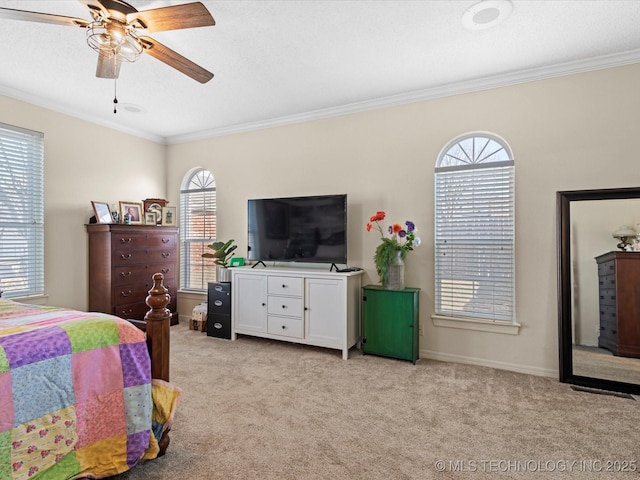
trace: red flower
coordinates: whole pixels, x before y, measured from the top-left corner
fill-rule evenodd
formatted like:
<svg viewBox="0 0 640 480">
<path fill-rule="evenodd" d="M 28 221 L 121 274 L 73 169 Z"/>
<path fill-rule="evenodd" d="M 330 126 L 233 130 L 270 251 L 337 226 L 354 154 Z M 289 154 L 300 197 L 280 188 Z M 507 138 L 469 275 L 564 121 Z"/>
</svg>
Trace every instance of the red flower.
<svg viewBox="0 0 640 480">
<path fill-rule="evenodd" d="M 366 228 L 367 232 L 371 232 L 370 231 L 372 227 L 371 223 L 367 223 Z"/>
</svg>

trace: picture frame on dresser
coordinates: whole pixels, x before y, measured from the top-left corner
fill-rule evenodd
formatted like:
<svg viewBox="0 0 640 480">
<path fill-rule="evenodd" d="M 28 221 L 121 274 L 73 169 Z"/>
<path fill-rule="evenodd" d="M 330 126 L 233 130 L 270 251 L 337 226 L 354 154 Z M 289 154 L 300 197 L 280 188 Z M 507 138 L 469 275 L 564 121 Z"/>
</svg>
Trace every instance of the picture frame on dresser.
<svg viewBox="0 0 640 480">
<path fill-rule="evenodd" d="M 97 223 L 105 224 L 109 224 L 113 223 L 113 218 L 108 204 L 103 202 L 99 202 L 91 201 L 92 205 L 95 215 Z"/>
<path fill-rule="evenodd" d="M 167 226 L 176 226 L 176 207 L 162 207 L 162 225 Z"/>
<path fill-rule="evenodd" d="M 124 223 L 126 213 L 130 215 L 130 219 L 129 224 L 135 225 L 139 225 L 144 223 L 143 204 L 140 202 L 119 201 L 120 215 Z"/>
<path fill-rule="evenodd" d="M 144 213 L 144 221 L 145 225 L 155 225 L 157 224 L 157 220 L 156 213 L 154 212 L 147 211 L 145 212 Z"/>
</svg>

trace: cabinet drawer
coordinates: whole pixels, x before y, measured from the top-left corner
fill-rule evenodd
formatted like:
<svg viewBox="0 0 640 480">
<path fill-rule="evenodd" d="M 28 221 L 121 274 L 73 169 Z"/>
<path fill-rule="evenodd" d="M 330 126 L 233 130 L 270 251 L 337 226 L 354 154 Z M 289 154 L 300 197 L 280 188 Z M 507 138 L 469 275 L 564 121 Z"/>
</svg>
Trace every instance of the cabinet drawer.
<svg viewBox="0 0 640 480">
<path fill-rule="evenodd" d="M 267 288 L 268 294 L 295 296 L 302 296 L 303 288 L 303 278 L 298 278 L 288 277 L 268 276 L 268 284 Z"/>
<path fill-rule="evenodd" d="M 163 273 L 165 280 L 175 279 L 175 272 L 174 263 L 164 264 L 157 264 L 135 265 L 134 264 L 115 267 L 113 271 L 112 285 L 125 285 L 133 283 L 137 283 L 148 280 L 151 281 L 152 277 L 155 273 Z"/>
<path fill-rule="evenodd" d="M 600 323 L 606 322 L 616 322 L 616 305 L 600 305 Z"/>
<path fill-rule="evenodd" d="M 115 267 L 130 265 L 136 265 L 148 263 L 173 262 L 178 259 L 176 259 L 175 251 L 167 249 L 133 249 L 129 250 L 113 250 L 112 263 Z"/>
<path fill-rule="evenodd" d="M 614 289 L 616 284 L 616 279 L 614 274 L 609 275 L 599 276 L 599 285 L 600 289 Z"/>
<path fill-rule="evenodd" d="M 112 240 L 113 250 L 121 250 L 128 251 L 141 248 L 154 249 L 162 248 L 172 250 L 176 248 L 176 236 L 172 234 L 152 233 L 124 233 L 120 234 L 114 234 Z"/>
<path fill-rule="evenodd" d="M 616 306 L 616 293 L 615 289 L 599 289 L 599 294 L 600 306 L 605 305 Z"/>
<path fill-rule="evenodd" d="M 598 277 L 603 276 L 615 274 L 615 261 L 613 260 L 609 260 L 611 261 L 603 262 L 598 264 Z"/>
<path fill-rule="evenodd" d="M 268 296 L 268 315 L 281 315 L 301 318 L 303 313 L 302 302 L 302 298 L 290 297 Z"/>
<path fill-rule="evenodd" d="M 112 291 L 113 297 L 113 303 L 116 308 L 122 305 L 137 303 L 143 304 L 145 308 L 144 313 L 149 309 L 146 305 L 145 301 L 149 291 L 153 286 L 153 281 L 151 280 L 145 283 L 135 283 L 113 287 Z M 163 282 L 163 283 L 171 297 L 171 305 L 175 305 L 176 291 L 175 284 L 173 281 L 167 282 Z M 169 307 L 173 312 L 176 310 Z"/>
<path fill-rule="evenodd" d="M 269 316 L 268 321 L 267 330 L 269 334 L 284 336 L 295 338 L 303 338 L 303 321 L 299 318 L 290 318 L 275 316 Z"/>
</svg>

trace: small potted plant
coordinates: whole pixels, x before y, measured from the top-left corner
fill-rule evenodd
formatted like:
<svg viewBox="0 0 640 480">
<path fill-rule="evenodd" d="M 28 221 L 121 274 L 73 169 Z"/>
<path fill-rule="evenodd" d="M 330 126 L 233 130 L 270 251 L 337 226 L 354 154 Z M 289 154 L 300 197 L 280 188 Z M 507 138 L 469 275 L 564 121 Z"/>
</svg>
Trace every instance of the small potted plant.
<svg viewBox="0 0 640 480">
<path fill-rule="evenodd" d="M 232 257 L 233 252 L 237 249 L 237 245 L 233 245 L 234 240 L 232 239 L 226 242 L 217 241 L 207 246 L 208 248 L 213 250 L 213 253 L 203 253 L 202 258 L 212 258 L 214 263 L 216 264 L 216 280 L 219 282 L 229 282 L 231 279 L 230 272 L 228 268 L 230 258 Z"/>
</svg>

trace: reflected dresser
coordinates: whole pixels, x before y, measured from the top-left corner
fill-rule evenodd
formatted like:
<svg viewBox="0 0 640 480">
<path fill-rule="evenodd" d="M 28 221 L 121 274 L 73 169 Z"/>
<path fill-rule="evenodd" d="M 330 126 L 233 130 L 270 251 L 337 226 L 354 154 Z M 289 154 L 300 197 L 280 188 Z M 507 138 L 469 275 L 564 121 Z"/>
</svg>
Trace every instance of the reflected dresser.
<svg viewBox="0 0 640 480">
<path fill-rule="evenodd" d="M 640 358 L 640 252 L 631 252 L 613 251 L 596 257 L 598 269 L 599 291 L 599 335 L 598 346 L 606 349 L 618 356 Z"/>
</svg>

